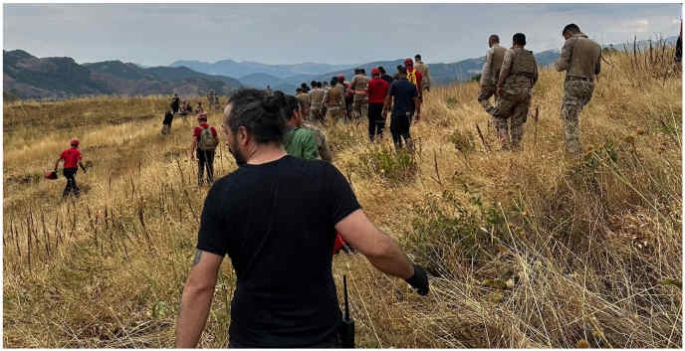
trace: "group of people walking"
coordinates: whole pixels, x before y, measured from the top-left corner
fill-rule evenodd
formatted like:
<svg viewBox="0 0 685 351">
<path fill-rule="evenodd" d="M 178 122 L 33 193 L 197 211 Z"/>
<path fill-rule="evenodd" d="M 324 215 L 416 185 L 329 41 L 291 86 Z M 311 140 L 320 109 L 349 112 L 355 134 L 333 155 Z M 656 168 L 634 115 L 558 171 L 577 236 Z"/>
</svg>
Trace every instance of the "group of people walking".
<svg viewBox="0 0 685 351">
<path fill-rule="evenodd" d="M 526 38 L 523 33 L 515 33 L 512 38 L 512 46 L 508 49 L 502 48 L 498 35 L 490 35 L 488 42 L 490 48 L 487 52 L 485 62 L 482 70 L 480 83 L 481 87 L 477 100 L 491 116 L 503 149 L 520 150 L 524 124 L 527 120 L 531 101 L 532 90 L 538 79 L 538 69 L 535 57 L 531 51 L 525 50 Z M 579 136 L 579 124 L 578 117 L 583 108 L 590 102 L 594 90 L 596 76 L 601 73 L 601 46 L 587 37 L 576 24 L 569 24 L 562 29 L 562 36 L 566 39 L 559 58 L 554 65 L 556 71 L 566 71 L 561 111 L 564 128 L 566 151 L 571 154 L 577 154 L 583 151 Z M 496 102 L 495 106 L 490 105 L 489 99 L 494 95 Z"/>
<path fill-rule="evenodd" d="M 390 119 L 391 123 L 390 127 L 393 141 L 397 148 L 401 148 L 405 144 L 411 146 L 411 139 L 409 130 L 412 120 L 420 121 L 420 108 L 424 93 L 430 90 L 430 78 L 428 66 L 421 61 L 421 55 L 417 54 L 415 58 L 416 62 L 410 58 L 405 59 L 404 65 L 399 65 L 394 76 L 388 75 L 383 66 L 372 68 L 371 77 L 367 77 L 364 67 L 355 69 L 351 81 L 346 81 L 344 75 L 332 77 L 329 84 L 312 80 L 310 89 L 305 82 L 297 89 L 296 96 L 302 106 L 303 112 L 311 121 L 318 121 L 325 125 L 330 122 L 336 123 L 342 120 L 368 119 L 368 134 L 371 141 L 378 137 L 382 137 L 388 112 L 392 112 Z"/>
<path fill-rule="evenodd" d="M 231 306 L 230 347 L 340 347 L 341 314 L 332 273 L 331 253 L 335 242 L 342 241 L 352 246 L 382 272 L 403 279 L 421 295 L 429 293 L 429 280 L 424 269 L 410 261 L 394 240 L 377 228 L 364 213 L 348 181 L 331 163 L 330 149 L 322 132 L 308 122 L 336 123 L 343 119 L 369 118 L 369 140 L 382 136 L 387 114 L 391 113 L 391 134 L 396 147 L 411 146 L 410 125 L 421 120 L 421 104 L 430 88 L 428 69 L 417 54 L 416 63 L 410 57 L 397 67 L 395 77 L 388 76 L 383 67 L 372 68 L 370 79 L 360 67 L 348 83 L 343 76 L 332 77 L 328 86 L 317 81 L 301 87 L 296 96 L 254 89 L 241 89 L 233 95 L 224 110 L 220 131 L 208 124 L 207 113 L 199 112 L 197 125 L 193 130 L 189 157 L 198 162 L 198 184 L 204 184 L 205 170 L 208 184 L 214 183 L 206 198 L 201 218 L 196 251 L 183 293 L 175 345 L 184 348 L 197 346 L 210 310 L 219 270 L 225 256 L 229 256 L 236 272 L 237 282 Z M 537 62 L 532 52 L 525 49 L 527 42 L 524 33 L 515 33 L 509 49 L 502 48 L 498 35 L 491 35 L 480 82 L 481 87 L 477 100 L 491 116 L 504 149 L 520 150 L 524 124 L 527 118 L 533 88 L 538 80 Z M 591 99 L 600 69 L 601 47 L 585 35 L 576 24 L 568 24 L 562 31 L 565 42 L 555 68 L 566 73 L 561 110 L 567 151 L 574 154 L 582 151 L 578 127 L 578 115 Z M 239 167 L 233 172 L 214 182 L 213 160 L 220 133 Z M 57 162 L 65 161 L 66 194 L 79 191 L 73 178 L 81 159 L 78 140 L 74 139 Z M 171 117 L 177 112 L 172 101 Z M 488 101 L 494 96 L 495 105 Z"/>
</svg>

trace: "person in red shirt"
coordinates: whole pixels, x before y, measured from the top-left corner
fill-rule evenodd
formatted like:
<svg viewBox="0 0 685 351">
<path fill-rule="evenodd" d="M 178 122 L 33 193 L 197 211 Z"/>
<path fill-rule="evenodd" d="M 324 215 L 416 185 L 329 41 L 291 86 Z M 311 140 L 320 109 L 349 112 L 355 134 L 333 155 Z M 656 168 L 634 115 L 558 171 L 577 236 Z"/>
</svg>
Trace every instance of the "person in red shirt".
<svg viewBox="0 0 685 351">
<path fill-rule="evenodd" d="M 71 147 L 63 151 L 60 156 L 55 165 L 54 170 L 56 172 L 60 162 L 64 160 L 63 170 L 63 174 L 67 180 L 66 186 L 63 192 L 63 198 L 65 198 L 72 193 L 78 198 L 80 194 L 80 190 L 76 183 L 75 177 L 79 165 L 85 174 L 86 173 L 86 169 L 81 162 L 82 158 L 81 152 L 78 150 L 79 142 L 78 138 L 73 138 L 70 142 Z"/>
<path fill-rule="evenodd" d="M 380 71 L 377 67 L 371 70 L 372 80 L 368 83 L 367 94 L 369 101 L 368 114 L 369 126 L 368 130 L 370 139 L 373 143 L 375 135 L 382 139 L 383 130 L 385 126 L 385 117 L 382 112 L 384 103 L 389 87 L 388 82 L 381 78 Z"/>
<path fill-rule="evenodd" d="M 407 73 L 407 79 L 417 87 L 418 95 L 418 99 L 422 102 L 422 89 L 419 88 L 422 86 L 422 80 L 423 78 L 421 72 L 413 66 L 414 62 L 411 58 L 405 58 L 405 65 Z M 416 119 L 417 123 L 420 119 L 420 116 L 418 114 Z"/>
<path fill-rule="evenodd" d="M 219 143 L 218 135 L 216 129 L 207 123 L 207 114 L 203 112 L 199 114 L 198 118 L 199 126 L 194 127 L 191 148 L 191 161 L 195 161 L 195 157 L 197 154 L 198 170 L 198 184 L 203 186 L 204 180 L 204 170 L 207 169 L 207 183 L 209 184 L 213 183 L 214 178 L 213 165 L 215 154 L 215 150 Z"/>
</svg>

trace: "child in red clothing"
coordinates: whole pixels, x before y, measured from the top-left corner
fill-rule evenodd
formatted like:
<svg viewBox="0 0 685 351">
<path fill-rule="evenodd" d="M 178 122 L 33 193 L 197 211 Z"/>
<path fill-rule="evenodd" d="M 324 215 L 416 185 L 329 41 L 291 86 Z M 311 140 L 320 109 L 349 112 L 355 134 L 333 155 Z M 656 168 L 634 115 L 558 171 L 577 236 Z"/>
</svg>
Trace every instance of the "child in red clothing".
<svg viewBox="0 0 685 351">
<path fill-rule="evenodd" d="M 80 195 L 80 190 L 77 185 L 75 179 L 75 175 L 77 172 L 79 165 L 85 174 L 86 173 L 86 169 L 81 162 L 82 157 L 81 153 L 78 149 L 79 143 L 79 139 L 73 138 L 70 143 L 70 148 L 63 151 L 56 163 L 54 169 L 56 171 L 59 165 L 60 161 L 64 160 L 63 174 L 67 180 L 66 186 L 63 192 L 63 199 L 72 193 L 77 197 Z"/>
</svg>

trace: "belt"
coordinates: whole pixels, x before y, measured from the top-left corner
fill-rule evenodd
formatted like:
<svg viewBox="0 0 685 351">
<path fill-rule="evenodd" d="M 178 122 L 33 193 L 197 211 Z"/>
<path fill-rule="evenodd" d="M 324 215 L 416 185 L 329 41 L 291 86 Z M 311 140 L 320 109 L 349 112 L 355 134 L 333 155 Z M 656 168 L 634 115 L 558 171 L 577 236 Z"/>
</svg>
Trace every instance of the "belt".
<svg viewBox="0 0 685 351">
<path fill-rule="evenodd" d="M 584 77 L 571 76 L 567 76 L 566 79 L 566 81 L 578 81 L 576 80 L 584 81 L 593 82 L 593 80 L 592 78 Z"/>
</svg>

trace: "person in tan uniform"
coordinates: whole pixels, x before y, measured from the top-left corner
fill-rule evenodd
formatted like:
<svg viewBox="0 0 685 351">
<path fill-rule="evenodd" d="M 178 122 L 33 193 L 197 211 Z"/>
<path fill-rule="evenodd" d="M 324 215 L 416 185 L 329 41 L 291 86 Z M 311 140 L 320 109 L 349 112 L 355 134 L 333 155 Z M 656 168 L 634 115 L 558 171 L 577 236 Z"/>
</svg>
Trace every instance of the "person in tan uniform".
<svg viewBox="0 0 685 351">
<path fill-rule="evenodd" d="M 309 93 L 309 101 L 310 105 L 309 112 L 309 121 L 315 121 L 322 122 L 324 117 L 323 110 L 323 99 L 325 93 L 320 82 L 312 82 L 312 89 Z"/>
<path fill-rule="evenodd" d="M 422 90 L 425 91 L 430 91 L 430 77 L 428 65 L 427 65 L 422 62 L 422 58 L 420 54 L 416 54 L 415 57 L 415 62 L 414 67 L 421 72 L 422 76 Z"/>
<path fill-rule="evenodd" d="M 516 33 L 513 37 L 513 46 L 505 52 L 497 85 L 497 92 L 500 98 L 493 114 L 494 124 L 504 150 L 510 147 L 515 150 L 520 150 L 523 133 L 523 125 L 526 121 L 531 100 L 531 92 L 538 79 L 537 63 L 532 52 L 525 49 L 526 39 L 524 33 Z M 511 139 L 509 135 L 509 128 L 510 130 Z"/>
<path fill-rule="evenodd" d="M 566 71 L 566 76 L 562 101 L 561 116 L 564 126 L 566 151 L 571 154 L 576 154 L 582 152 L 582 145 L 579 139 L 579 115 L 582 110 L 591 100 L 595 85 L 595 78 L 601 71 L 601 49 L 600 45 L 589 39 L 586 34 L 582 33 L 579 27 L 574 24 L 569 24 L 562 31 L 562 35 L 566 39 L 559 58 L 554 65 L 558 72 Z"/>
<path fill-rule="evenodd" d="M 334 77 L 331 81 L 329 90 L 324 94 L 323 105 L 327 110 L 325 120 L 331 120 L 335 123 L 347 115 L 346 110 L 345 95 L 343 83 L 339 82 L 338 78 Z"/>
<path fill-rule="evenodd" d="M 303 88 L 297 88 L 295 97 L 297 98 L 302 108 L 302 112 L 303 112 L 305 116 L 309 114 L 309 106 L 310 108 L 309 96 L 304 90 Z"/>
<path fill-rule="evenodd" d="M 352 117 L 355 119 L 362 118 L 366 119 L 368 115 L 368 98 L 366 90 L 368 88 L 368 84 L 370 80 L 365 74 L 364 70 L 360 68 L 355 69 L 355 74 L 352 80 L 349 84 L 349 89 L 353 92 Z"/>
<path fill-rule="evenodd" d="M 481 74 L 481 79 L 480 81 L 481 89 L 477 99 L 480 105 L 484 108 L 486 112 L 492 115 L 496 109 L 490 104 L 489 100 L 494 94 L 496 102 L 498 99 L 496 85 L 499 79 L 500 72 L 506 49 L 499 45 L 500 40 L 498 35 L 493 34 L 489 37 L 488 42 L 490 48 L 486 53 L 485 62 Z"/>
</svg>

